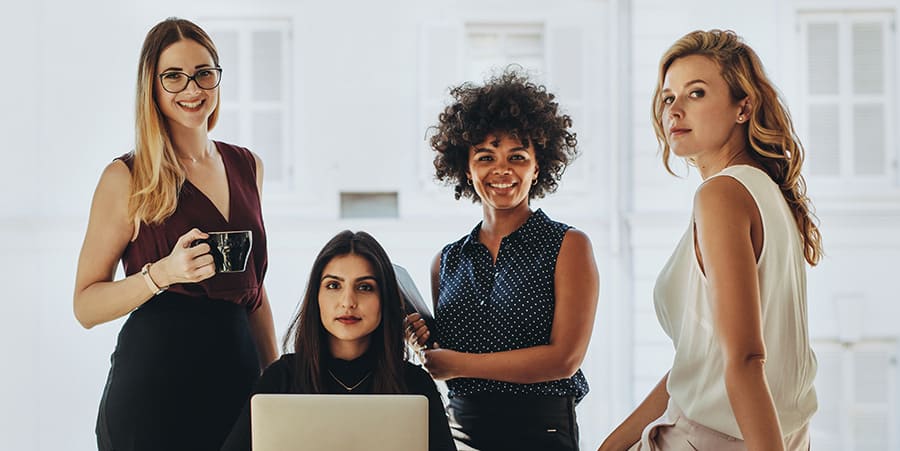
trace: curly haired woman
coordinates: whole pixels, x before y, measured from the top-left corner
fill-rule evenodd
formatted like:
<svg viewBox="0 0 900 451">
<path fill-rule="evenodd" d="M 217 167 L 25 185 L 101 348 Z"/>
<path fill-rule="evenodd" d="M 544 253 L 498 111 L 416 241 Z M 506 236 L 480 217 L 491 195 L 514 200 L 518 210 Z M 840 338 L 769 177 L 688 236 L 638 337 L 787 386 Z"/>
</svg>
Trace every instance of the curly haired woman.
<svg viewBox="0 0 900 451">
<path fill-rule="evenodd" d="M 574 407 L 587 394 L 588 384 L 580 368 L 591 336 L 598 297 L 598 273 L 587 234 L 550 219 L 542 210 L 532 211 L 529 201 L 554 191 L 568 163 L 575 157 L 577 141 L 568 115 L 560 113 L 554 95 L 514 71 L 508 71 L 480 86 L 464 84 L 450 91 L 455 101 L 443 111 L 430 144 L 437 153 L 434 162 L 437 178 L 455 186 L 456 198 L 466 197 L 482 206 L 483 220 L 458 241 L 449 244 L 435 257 L 432 267 L 432 290 L 436 315 L 435 346 L 425 351 L 426 367 L 436 379 L 448 380 L 451 428 L 459 450 L 537 449 L 578 450 L 578 432 Z M 414 314 L 409 319 L 420 345 L 432 337 L 424 322 Z"/>
</svg>

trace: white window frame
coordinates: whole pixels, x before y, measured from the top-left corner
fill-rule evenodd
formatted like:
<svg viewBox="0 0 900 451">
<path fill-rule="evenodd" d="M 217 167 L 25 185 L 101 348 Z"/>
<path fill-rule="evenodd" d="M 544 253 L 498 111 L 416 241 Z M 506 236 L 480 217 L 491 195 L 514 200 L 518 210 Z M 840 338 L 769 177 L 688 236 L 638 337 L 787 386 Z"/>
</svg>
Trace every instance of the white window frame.
<svg viewBox="0 0 900 451">
<path fill-rule="evenodd" d="M 222 99 L 221 112 L 238 112 L 238 129 L 234 144 L 247 147 L 261 156 L 264 164 L 266 192 L 282 193 L 291 191 L 296 184 L 294 179 L 296 156 L 293 151 L 292 98 L 292 19 L 285 17 L 266 19 L 206 18 L 203 22 L 205 29 L 212 35 L 223 32 L 238 33 L 238 62 L 225 68 L 223 79 L 227 80 L 229 72 L 234 71 L 238 72 L 237 99 Z M 253 59 L 252 34 L 261 31 L 281 33 L 281 99 L 274 101 L 259 101 L 253 99 Z M 255 148 L 253 141 L 253 114 L 262 111 L 281 112 L 281 138 L 282 148 L 275 151 Z M 279 159 L 264 157 L 268 153 L 281 154 Z M 215 129 L 210 133 L 215 135 Z"/>
<path fill-rule="evenodd" d="M 888 450 L 900 449 L 898 425 L 899 413 L 897 360 L 898 356 L 898 341 L 888 339 L 880 340 L 866 339 L 849 342 L 836 339 L 830 340 L 817 340 L 813 347 L 821 354 L 826 351 L 839 354 L 840 363 L 841 393 L 818 392 L 819 400 L 826 396 L 838 398 L 837 411 L 841 413 L 839 431 L 817 429 L 815 416 L 813 417 L 811 427 L 811 438 L 814 449 L 816 441 L 829 440 L 828 445 L 840 445 L 836 448 L 845 451 L 864 451 L 854 441 L 854 418 L 859 415 L 881 414 L 886 416 L 886 423 L 888 427 Z M 855 377 L 857 370 L 854 366 L 854 358 L 859 352 L 881 352 L 888 356 L 887 374 L 885 376 L 888 386 L 882 403 L 868 403 L 857 401 L 855 396 L 856 384 Z M 829 376 L 820 372 L 816 379 Z M 838 443 L 831 442 L 836 439 Z"/>
<path fill-rule="evenodd" d="M 541 33 L 541 68 L 523 67 L 533 82 L 546 85 L 550 91 L 559 94 L 556 84 L 563 78 L 559 71 L 573 70 L 557 62 L 561 57 L 555 49 L 560 31 L 575 31 L 579 49 L 575 55 L 581 62 L 581 68 L 576 77 L 581 83 L 578 89 L 580 95 L 576 97 L 563 93 L 560 103 L 564 113 L 573 115 L 575 130 L 579 137 L 579 147 L 583 149 L 574 168 L 569 168 L 562 189 L 571 195 L 554 194 L 555 202 L 577 201 L 576 197 L 586 194 L 589 190 L 588 177 L 592 155 L 584 151 L 586 139 L 590 140 L 592 126 L 591 109 L 587 107 L 587 99 L 594 95 L 588 79 L 588 51 L 583 33 L 587 27 L 583 24 L 549 20 L 527 19 L 512 21 L 493 18 L 460 18 L 460 20 L 424 25 L 422 31 L 421 59 L 427 67 L 432 58 L 455 59 L 455 74 L 440 74 L 452 81 L 446 87 L 468 81 L 481 84 L 487 76 L 503 71 L 507 63 L 498 62 L 506 59 L 512 65 L 516 51 L 506 46 L 506 41 L 511 35 Z M 497 34 L 500 41 L 497 67 L 492 67 L 492 73 L 472 74 L 469 36 L 475 33 Z M 428 68 L 424 67 L 420 75 L 419 110 L 419 120 L 423 129 L 434 125 L 437 118 L 436 112 L 442 111 L 449 100 L 446 88 L 442 91 L 430 88 L 433 84 Z M 424 151 L 419 158 L 419 169 L 420 184 L 426 193 L 444 193 L 446 189 L 433 182 L 432 154 Z M 456 36 L 445 45 L 452 54 L 436 55 L 428 43 L 435 33 L 440 33 L 445 37 Z"/>
<path fill-rule="evenodd" d="M 867 194 L 890 188 L 900 187 L 898 176 L 898 155 L 896 135 L 894 124 L 897 112 L 894 107 L 896 96 L 895 64 L 897 60 L 895 49 L 896 34 L 894 12 L 889 10 L 840 10 L 797 11 L 797 26 L 799 53 L 797 61 L 800 71 L 800 106 L 795 116 L 802 142 L 807 145 L 810 141 L 809 136 L 802 136 L 803 132 L 809 133 L 809 107 L 818 104 L 838 104 L 840 129 L 838 133 L 839 166 L 837 175 L 807 174 L 811 182 L 825 188 L 829 192 L 851 195 Z M 858 94 L 853 93 L 852 26 L 856 23 L 867 23 L 880 22 L 885 25 L 883 56 L 884 66 L 884 93 L 876 95 Z M 883 105 L 885 114 L 884 157 L 885 172 L 880 175 L 861 175 L 855 173 L 853 111 L 855 104 L 879 103 Z M 838 59 L 838 95 L 809 94 L 808 51 L 807 34 L 809 24 L 834 24 L 838 25 Z M 816 159 L 815 149 L 807 149 L 807 161 Z"/>
<path fill-rule="evenodd" d="M 465 73 L 469 80 L 478 83 L 491 74 L 487 73 L 473 74 L 471 65 L 474 59 L 488 57 L 496 61 L 492 68 L 495 73 L 502 72 L 508 64 L 514 64 L 521 55 L 509 43 L 511 37 L 518 35 L 539 35 L 541 45 L 536 50 L 541 61 L 540 67 L 522 67 L 535 82 L 543 83 L 547 70 L 547 50 L 546 45 L 547 35 L 545 23 L 539 22 L 522 22 L 508 23 L 486 22 L 467 22 L 464 26 L 465 37 L 464 58 L 466 66 Z M 496 35 L 500 44 L 490 53 L 479 53 L 469 44 L 472 37 L 478 34 Z"/>
</svg>

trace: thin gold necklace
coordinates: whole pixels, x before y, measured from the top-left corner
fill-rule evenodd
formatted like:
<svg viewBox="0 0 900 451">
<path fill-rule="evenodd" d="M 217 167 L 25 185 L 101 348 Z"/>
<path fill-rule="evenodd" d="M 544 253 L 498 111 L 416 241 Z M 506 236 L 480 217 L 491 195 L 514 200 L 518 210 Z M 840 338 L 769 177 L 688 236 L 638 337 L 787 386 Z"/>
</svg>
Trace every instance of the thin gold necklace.
<svg viewBox="0 0 900 451">
<path fill-rule="evenodd" d="M 372 373 L 371 370 L 361 379 L 355 384 L 351 386 L 347 385 L 343 382 L 329 369 L 327 371 L 332 378 L 341 386 L 348 392 L 352 391 L 361 385 Z"/>
</svg>

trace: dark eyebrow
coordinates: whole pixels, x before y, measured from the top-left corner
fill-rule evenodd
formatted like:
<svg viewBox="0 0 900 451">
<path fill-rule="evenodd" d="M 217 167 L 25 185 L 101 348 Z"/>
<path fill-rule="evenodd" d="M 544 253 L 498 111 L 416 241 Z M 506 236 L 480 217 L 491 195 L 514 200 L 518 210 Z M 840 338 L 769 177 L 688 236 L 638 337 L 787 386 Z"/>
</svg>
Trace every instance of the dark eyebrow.
<svg viewBox="0 0 900 451">
<path fill-rule="evenodd" d="M 477 153 L 486 152 L 494 152 L 497 150 L 496 149 L 481 147 L 475 147 L 473 146 L 474 151 L 477 155 Z M 509 149 L 509 152 L 523 151 L 527 151 L 527 147 L 523 146 L 518 146 L 513 148 Z"/>
<path fill-rule="evenodd" d="M 170 67 L 161 71 L 161 73 L 163 73 L 173 71 L 179 71 L 179 72 L 183 71 L 183 68 L 179 67 Z M 195 69 L 200 69 L 204 68 L 213 67 L 213 66 L 204 63 L 204 64 L 197 65 L 196 64 Z"/>
<path fill-rule="evenodd" d="M 329 279 L 334 279 L 342 282 L 346 280 L 339 276 L 328 274 L 322 275 L 322 280 Z M 365 280 L 372 280 L 377 282 L 377 278 L 372 275 L 368 275 L 357 278 L 355 281 L 358 282 Z"/>
</svg>

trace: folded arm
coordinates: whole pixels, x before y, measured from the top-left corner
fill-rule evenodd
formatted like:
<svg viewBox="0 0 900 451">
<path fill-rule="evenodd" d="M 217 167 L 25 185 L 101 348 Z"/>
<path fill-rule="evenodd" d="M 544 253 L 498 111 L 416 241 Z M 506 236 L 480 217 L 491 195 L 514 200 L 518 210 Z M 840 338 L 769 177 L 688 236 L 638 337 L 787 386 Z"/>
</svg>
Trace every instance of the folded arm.
<svg viewBox="0 0 900 451">
<path fill-rule="evenodd" d="M 598 298 L 599 278 L 589 238 L 582 231 L 570 230 L 565 235 L 558 257 L 555 272 L 555 300 L 554 317 L 549 344 L 508 351 L 478 354 L 458 352 L 439 348 L 426 350 L 426 366 L 436 379 L 449 379 L 463 377 L 489 379 L 515 383 L 535 383 L 568 378 L 575 374 L 584 359 L 591 336 Z M 433 281 L 436 276 L 433 268 Z"/>
</svg>

